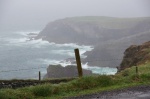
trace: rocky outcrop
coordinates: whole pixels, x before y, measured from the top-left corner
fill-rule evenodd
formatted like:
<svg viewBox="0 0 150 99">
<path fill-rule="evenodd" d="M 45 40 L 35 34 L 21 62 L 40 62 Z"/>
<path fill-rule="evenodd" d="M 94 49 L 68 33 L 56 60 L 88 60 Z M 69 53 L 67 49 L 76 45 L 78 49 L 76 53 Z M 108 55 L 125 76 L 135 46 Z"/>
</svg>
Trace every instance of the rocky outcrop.
<svg viewBox="0 0 150 99">
<path fill-rule="evenodd" d="M 78 73 L 77 68 L 76 66 L 69 65 L 65 67 L 63 67 L 60 65 L 49 65 L 49 67 L 47 69 L 47 73 L 44 78 L 59 78 L 74 77 L 78 77 Z M 91 75 L 92 73 L 92 71 L 83 69 L 83 75 Z"/>
<path fill-rule="evenodd" d="M 133 45 L 129 47 L 129 48 L 125 50 L 124 55 L 124 57 L 122 63 L 120 65 L 120 70 L 124 70 L 122 69 L 128 68 L 132 66 L 137 66 L 141 64 L 146 63 L 148 61 L 150 61 L 150 41 L 145 43 L 144 43 L 141 45 Z"/>
</svg>

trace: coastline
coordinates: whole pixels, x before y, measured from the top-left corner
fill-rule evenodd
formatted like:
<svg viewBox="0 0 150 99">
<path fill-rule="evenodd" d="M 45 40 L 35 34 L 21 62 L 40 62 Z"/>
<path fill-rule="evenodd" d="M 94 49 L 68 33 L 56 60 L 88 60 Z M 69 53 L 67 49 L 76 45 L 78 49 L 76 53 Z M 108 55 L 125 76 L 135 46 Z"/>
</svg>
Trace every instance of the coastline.
<svg viewBox="0 0 150 99">
<path fill-rule="evenodd" d="M 117 71 L 117 69 L 112 67 L 101 67 L 92 65 L 88 65 L 88 61 L 85 61 L 85 59 L 89 56 L 86 56 L 86 54 L 92 51 L 93 49 L 94 51 L 94 47 L 92 46 L 83 45 L 82 43 L 82 45 L 78 45 L 74 43 L 68 43 L 62 44 L 58 43 L 58 44 L 54 42 L 49 42 L 49 41 L 47 42 L 55 44 L 59 46 L 61 45 L 62 47 L 62 45 L 67 46 L 75 46 L 73 47 L 78 48 L 79 46 L 79 50 L 81 48 L 82 50 L 80 50 L 81 58 L 82 66 L 83 69 L 90 70 L 92 71 L 92 73 L 100 74 L 104 75 L 102 74 L 110 75 L 114 75 Z M 65 67 L 69 65 L 76 65 L 76 63 L 75 58 L 71 57 L 70 58 L 64 59 L 60 61 L 59 61 L 57 65 L 59 65 L 59 64 L 63 67 Z M 83 48 L 81 47 L 87 47 L 88 50 L 84 51 L 83 52 Z M 46 41 L 48 40 L 44 40 L 42 41 Z M 55 64 L 51 64 L 49 65 L 53 65 Z"/>
</svg>

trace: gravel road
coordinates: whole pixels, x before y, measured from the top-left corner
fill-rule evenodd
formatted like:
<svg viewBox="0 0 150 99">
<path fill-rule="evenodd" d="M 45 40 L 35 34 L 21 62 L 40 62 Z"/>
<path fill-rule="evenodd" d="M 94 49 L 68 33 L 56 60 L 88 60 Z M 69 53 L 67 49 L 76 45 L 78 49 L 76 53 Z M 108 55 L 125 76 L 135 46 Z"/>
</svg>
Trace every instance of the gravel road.
<svg viewBox="0 0 150 99">
<path fill-rule="evenodd" d="M 76 97 L 66 98 L 69 99 L 150 99 L 150 86 L 140 86 L 136 87 L 133 87 L 119 90 L 107 91 L 102 92 L 93 94 L 80 96 Z"/>
</svg>

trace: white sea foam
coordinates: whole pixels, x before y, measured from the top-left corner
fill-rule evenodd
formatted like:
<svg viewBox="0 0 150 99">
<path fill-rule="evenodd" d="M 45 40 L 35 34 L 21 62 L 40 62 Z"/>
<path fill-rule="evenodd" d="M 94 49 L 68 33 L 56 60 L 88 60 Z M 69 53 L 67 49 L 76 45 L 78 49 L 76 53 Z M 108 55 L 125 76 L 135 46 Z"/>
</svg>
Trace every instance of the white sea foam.
<svg viewBox="0 0 150 99">
<path fill-rule="evenodd" d="M 15 38 L 7 38 L 6 41 L 7 41 L 11 44 L 15 44 L 24 43 L 30 39 L 23 37 L 25 38 L 17 38 L 19 39 Z"/>
<path fill-rule="evenodd" d="M 27 47 L 28 49 L 28 47 L 33 48 L 40 48 L 38 49 L 43 48 L 47 48 L 51 46 L 55 47 L 56 48 L 58 49 L 51 50 L 50 53 L 52 53 L 60 55 L 67 55 L 73 57 L 74 55 L 74 50 L 75 48 L 79 48 L 80 52 L 82 58 L 85 58 L 86 56 L 82 54 L 85 53 L 87 51 L 89 51 L 93 49 L 91 46 L 83 46 L 85 45 L 80 46 L 76 44 L 70 43 L 72 44 L 59 44 L 53 43 L 55 42 L 50 43 L 47 41 L 41 40 L 43 39 L 33 40 L 28 39 L 30 38 L 25 37 L 21 38 L 5 38 L 5 42 L 6 41 L 8 42 L 4 44 L 10 46 L 10 45 L 17 46 Z"/>
<path fill-rule="evenodd" d="M 13 32 L 18 35 L 23 35 L 23 37 L 13 38 L 14 37 L 9 38 L 11 37 L 7 37 L 6 36 L 5 41 L 7 41 L 6 45 L 22 46 L 24 47 L 27 46 L 27 47 L 29 46 L 37 48 L 41 48 L 49 46 L 54 46 L 59 48 L 61 47 L 65 48 L 63 47 L 69 47 L 73 49 L 78 48 L 80 49 L 80 54 L 82 54 L 86 52 L 86 51 L 90 51 L 94 48 L 90 46 L 83 46 L 85 45 L 80 46 L 76 44 L 72 43 L 61 44 L 57 44 L 53 42 L 49 43 L 48 41 L 45 41 L 41 39 L 35 40 L 34 39 L 32 40 L 29 39 L 27 35 L 30 33 L 37 33 L 38 35 L 39 31 L 24 31 L 26 32 L 22 31 L 17 31 L 19 32 Z M 61 50 L 57 52 L 54 51 L 54 53 L 60 53 L 58 54 L 62 53 L 66 53 L 70 55 L 70 56 L 74 55 L 73 53 L 67 50 Z M 85 57 L 84 55 L 83 57 Z"/>
<path fill-rule="evenodd" d="M 116 68 L 104 67 L 92 66 L 88 66 L 87 63 L 86 64 L 82 64 L 83 69 L 91 70 L 93 73 L 100 74 L 113 75 L 117 72 L 117 69 Z"/>
<path fill-rule="evenodd" d="M 44 41 L 41 39 L 35 40 L 31 40 L 28 38 L 24 38 L 26 37 L 22 38 L 6 38 L 3 40 L 7 42 L 6 45 L 10 45 L 19 46 L 27 47 L 31 46 L 36 48 L 40 48 L 44 46 L 48 46 L 53 44 L 48 42 L 49 41 Z"/>
<path fill-rule="evenodd" d="M 37 60 L 46 65 L 58 65 L 59 64 L 64 67 L 70 65 L 76 65 L 74 64 L 73 64 L 69 61 L 62 60 L 58 60 L 44 59 L 39 59 Z"/>
<path fill-rule="evenodd" d="M 60 47 L 72 47 L 70 48 L 74 49 L 78 48 L 80 50 L 80 54 L 82 58 L 85 58 L 87 56 L 83 55 L 86 51 L 90 51 L 94 49 L 93 48 L 92 46 L 87 46 L 83 45 L 81 46 L 74 43 L 70 43 L 68 44 L 55 44 L 55 46 Z M 59 54 L 57 53 L 62 54 L 67 54 L 71 56 L 74 56 L 74 51 L 73 50 L 69 51 L 71 50 L 60 50 L 58 51 L 54 51 L 52 52 Z"/>
<path fill-rule="evenodd" d="M 65 67 L 69 65 L 75 65 L 77 64 L 73 64 L 69 61 L 66 61 L 64 60 L 58 63 L 62 66 Z"/>
<path fill-rule="evenodd" d="M 26 41 L 26 45 L 30 45 L 28 46 L 32 45 L 32 47 L 39 48 L 40 48 L 53 45 L 54 44 L 52 44 L 47 41 L 43 41 L 42 39 L 37 39 L 39 40 L 32 40 Z"/>
<path fill-rule="evenodd" d="M 83 46 L 85 45 L 80 46 L 76 44 L 71 43 L 67 44 L 57 44 L 53 42 L 49 43 L 50 42 L 41 39 L 35 40 L 30 40 L 29 38 L 25 37 L 21 38 L 5 38 L 5 41 L 9 42 L 5 44 L 9 45 L 20 46 L 25 46 L 23 47 L 27 46 L 27 47 L 31 45 L 33 46 L 31 47 L 40 48 L 41 48 L 49 46 L 53 46 L 57 47 L 61 49 L 60 47 L 69 47 L 73 49 L 78 48 L 80 49 L 80 54 L 82 54 L 86 52 L 86 51 L 90 51 L 94 48 L 90 46 Z M 55 53 L 66 53 L 71 55 L 72 57 L 73 53 L 67 50 L 61 50 L 58 52 L 52 51 Z"/>
<path fill-rule="evenodd" d="M 12 33 L 17 34 L 24 36 L 28 36 L 29 33 L 39 34 L 40 31 L 17 31 Z"/>
<path fill-rule="evenodd" d="M 71 50 L 66 50 L 68 49 L 65 50 L 61 49 L 63 50 L 51 50 L 51 53 L 62 55 L 66 55 L 66 54 L 72 57 L 73 55 L 74 57 L 74 53 L 73 50 L 69 49 Z"/>
<path fill-rule="evenodd" d="M 12 33 L 14 34 L 9 37 L 7 36 L 3 38 L 3 42 L 4 41 L 8 42 L 5 44 L 9 45 L 8 44 L 19 46 L 17 45 L 21 46 L 22 44 L 24 46 L 26 44 L 33 44 L 33 42 L 35 42 L 36 44 L 37 41 L 31 41 L 29 37 L 28 36 L 29 32 L 30 33 L 38 34 L 40 32 L 38 31 L 29 31 L 31 32 L 27 31 L 16 31 L 18 32 L 14 32 Z M 43 40 L 39 40 L 41 41 Z M 30 41 L 32 42 L 29 42 Z M 39 41 L 38 41 L 38 42 L 39 42 Z"/>
</svg>

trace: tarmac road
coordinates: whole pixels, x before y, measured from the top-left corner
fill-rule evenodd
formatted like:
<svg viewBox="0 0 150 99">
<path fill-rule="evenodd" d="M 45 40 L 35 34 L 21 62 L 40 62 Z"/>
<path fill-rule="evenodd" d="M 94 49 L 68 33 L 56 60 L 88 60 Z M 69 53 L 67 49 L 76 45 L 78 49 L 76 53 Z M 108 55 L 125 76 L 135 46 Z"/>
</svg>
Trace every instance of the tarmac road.
<svg viewBox="0 0 150 99">
<path fill-rule="evenodd" d="M 75 97 L 67 98 L 68 99 L 150 99 L 150 86 L 140 86 L 136 87 L 133 87 L 119 90 L 107 91 L 93 94 L 80 96 L 79 97 Z"/>
</svg>

